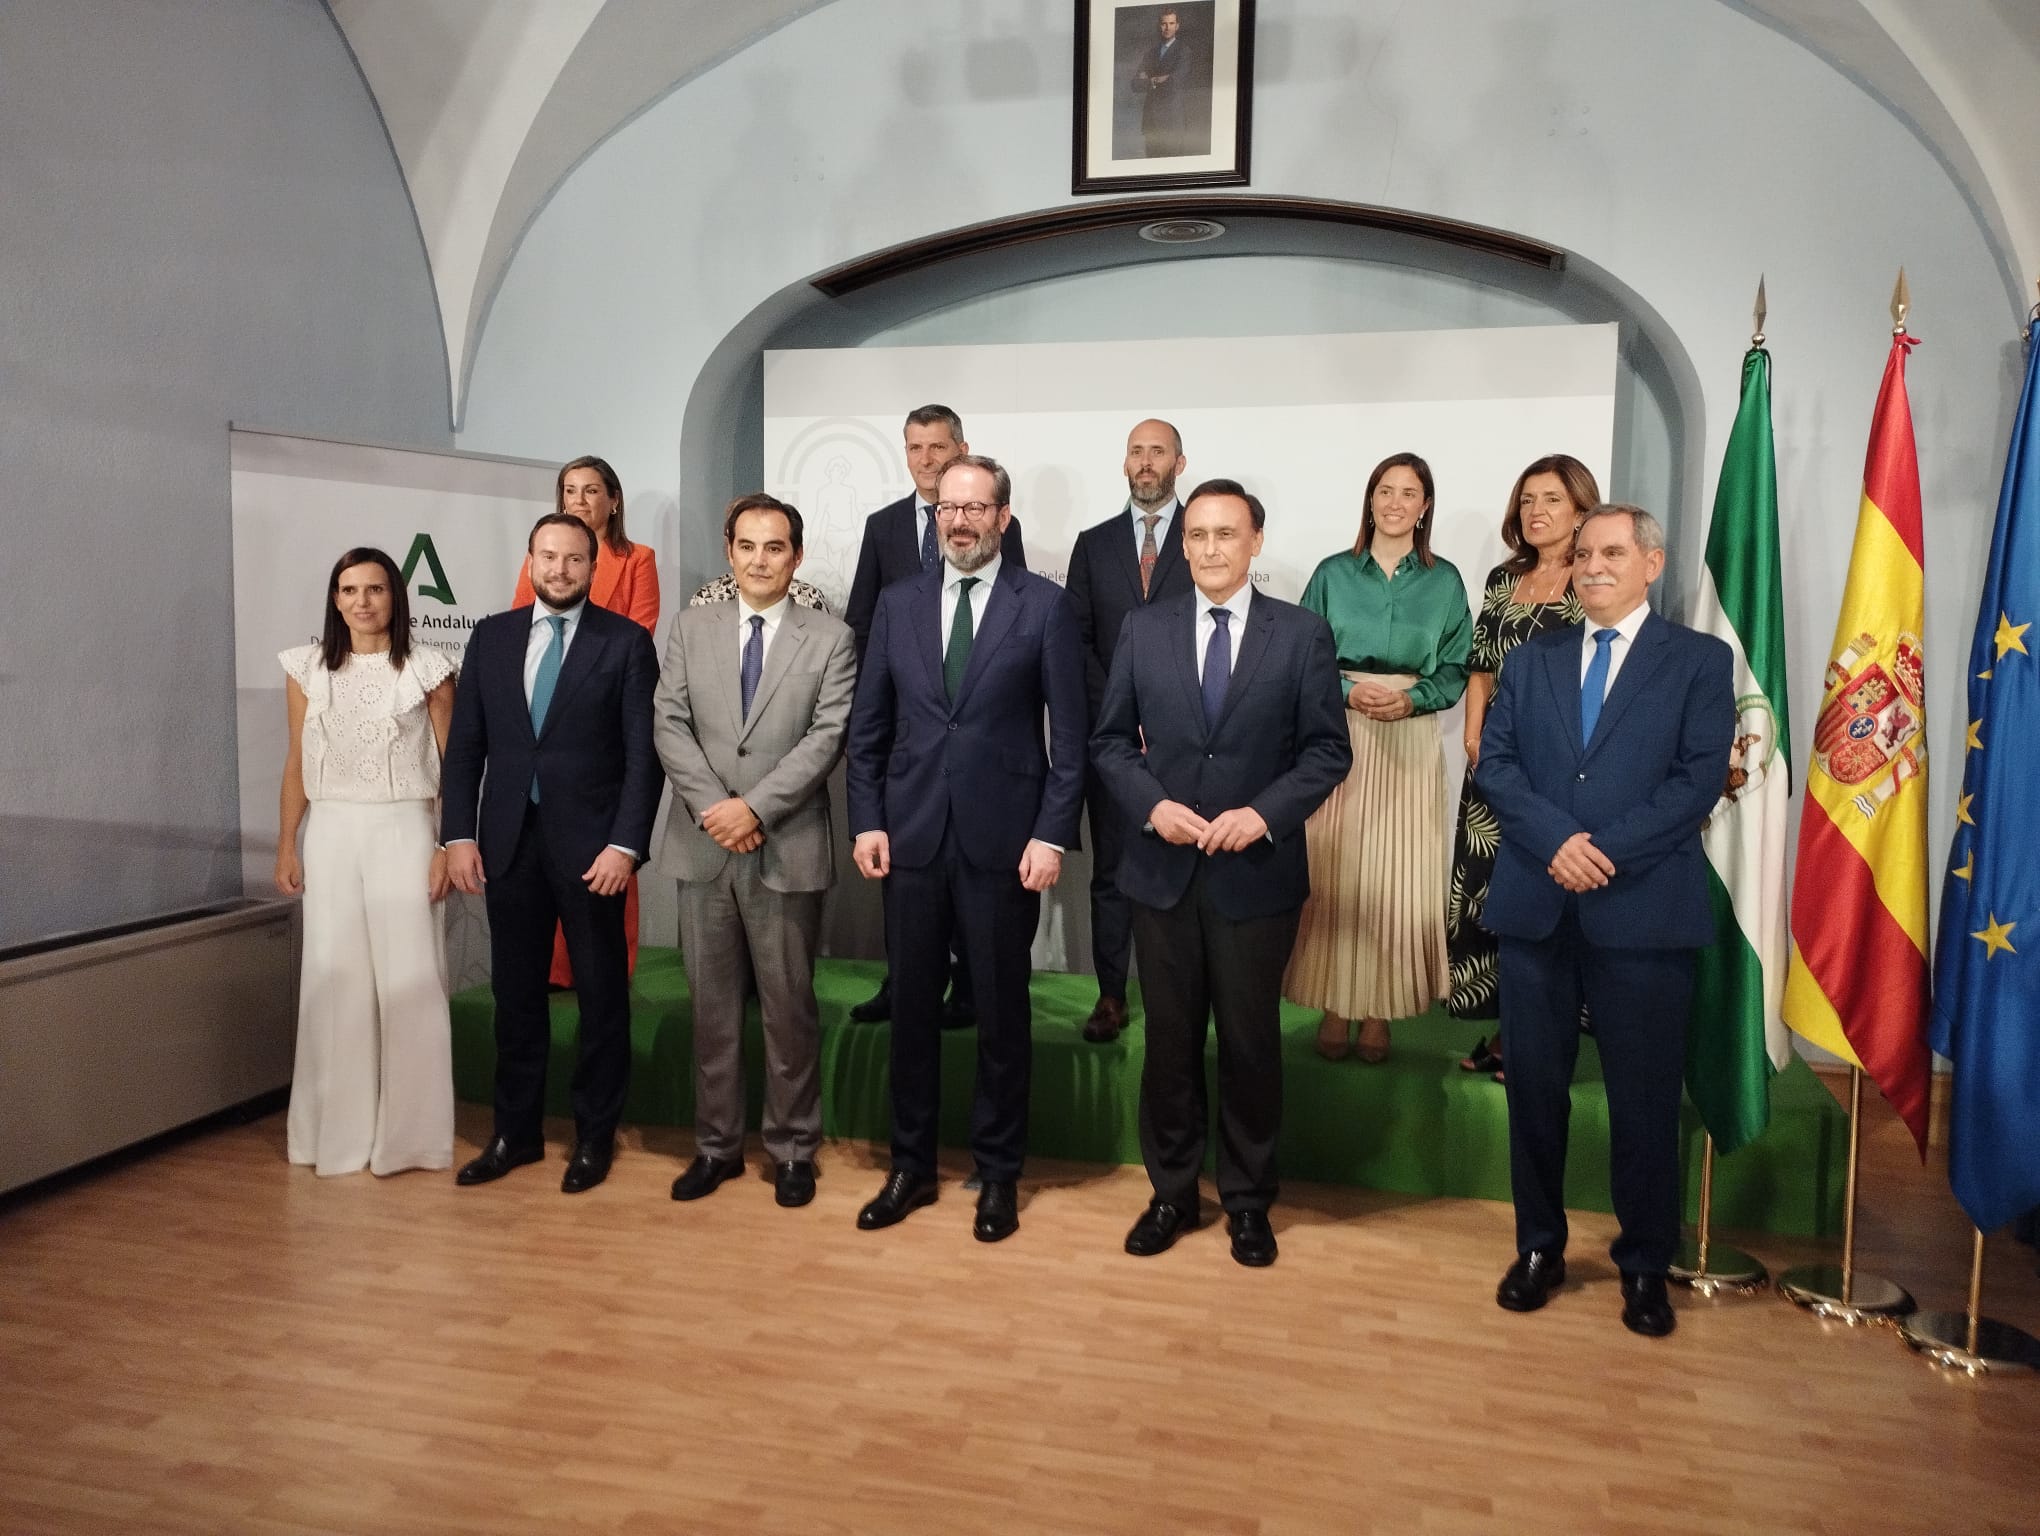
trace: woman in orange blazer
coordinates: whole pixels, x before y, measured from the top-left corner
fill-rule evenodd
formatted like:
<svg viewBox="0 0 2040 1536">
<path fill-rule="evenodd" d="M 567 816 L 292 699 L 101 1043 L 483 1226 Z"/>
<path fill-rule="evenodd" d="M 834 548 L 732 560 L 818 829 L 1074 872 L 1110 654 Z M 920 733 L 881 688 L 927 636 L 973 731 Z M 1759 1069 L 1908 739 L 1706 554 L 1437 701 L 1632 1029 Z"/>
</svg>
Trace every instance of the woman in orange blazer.
<svg viewBox="0 0 2040 1536">
<path fill-rule="evenodd" d="M 655 628 L 661 608 L 654 553 L 649 546 L 631 543 L 625 532 L 623 496 L 618 475 L 604 459 L 585 455 L 564 465 L 556 478 L 556 510 L 576 516 L 594 532 L 601 548 L 594 570 L 589 597 L 594 604 L 634 620 L 650 631 Z M 626 890 L 625 922 L 629 972 L 634 975 L 638 944 L 638 887 L 634 873 Z M 572 973 L 562 934 L 556 930 L 550 980 L 556 986 L 571 987 Z M 535 600 L 527 559 L 517 581 L 512 607 L 530 606 Z M 636 850 L 641 859 L 650 857 L 648 850 Z"/>
</svg>

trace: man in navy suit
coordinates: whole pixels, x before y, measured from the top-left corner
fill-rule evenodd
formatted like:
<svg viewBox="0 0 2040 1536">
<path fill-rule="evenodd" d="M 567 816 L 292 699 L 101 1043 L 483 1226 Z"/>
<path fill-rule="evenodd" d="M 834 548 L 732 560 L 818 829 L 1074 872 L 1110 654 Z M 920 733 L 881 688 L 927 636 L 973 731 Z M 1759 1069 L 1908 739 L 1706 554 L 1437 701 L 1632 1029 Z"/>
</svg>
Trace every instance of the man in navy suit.
<svg viewBox="0 0 2040 1536">
<path fill-rule="evenodd" d="M 1650 514 L 1626 505 L 1602 505 L 1587 516 L 1575 540 L 1573 585 L 1587 616 L 1584 627 L 1550 631 L 1509 654 L 1483 728 L 1477 780 L 1503 827 L 1483 922 L 1500 937 L 1501 1024 L 1509 1042 L 1507 1086 L 1518 1257 L 1498 1286 L 1497 1304 L 1511 1311 L 1535 1311 L 1563 1281 L 1567 1227 L 1562 1195 L 1572 1080 L 1583 1000 L 1594 1022 L 1609 1104 L 1612 1195 L 1621 1230 L 1610 1251 L 1621 1276 L 1624 1325 L 1646 1336 L 1663 1336 L 1676 1326 L 1664 1281 L 1680 1228 L 1679 1109 L 1695 951 L 1715 937 L 1700 830 L 1726 782 L 1736 721 L 1732 653 L 1723 642 L 1652 614 L 1647 590 L 1664 569 L 1664 531 Z"/>
<path fill-rule="evenodd" d="M 1092 743 L 1092 757 L 1129 830 L 1118 881 L 1130 900 L 1146 1008 L 1146 1053 L 1140 1101 L 1140 1143 L 1155 1195 L 1124 1244 L 1136 1256 L 1158 1255 L 1201 1222 L 1199 1181 L 1209 1124 L 1204 1059 L 1208 1023 L 1217 1029 L 1220 1139 L 1217 1182 L 1235 1261 L 1255 1268 L 1275 1262 L 1277 1247 L 1267 1213 L 1277 1194 L 1275 1147 L 1281 1112 L 1280 987 L 1310 883 L 1303 825 L 1351 769 L 1351 756 L 1333 636 L 1319 615 L 1253 592 L 1250 564 L 1261 548 L 1266 513 L 1258 499 L 1230 479 L 1199 484 L 1182 509 L 1182 545 L 1196 591 L 1134 612 L 1125 620 Z"/>
<path fill-rule="evenodd" d="M 1087 717 L 1077 628 L 1059 586 L 1003 562 L 1000 539 L 1011 520 L 1009 476 L 995 461 L 965 454 L 949 464 L 939 480 L 942 564 L 880 594 L 852 709 L 846 777 L 855 862 L 866 878 L 885 879 L 894 999 L 891 1045 L 892 1169 L 881 1193 L 859 1212 L 861 1229 L 888 1227 L 935 1198 L 942 992 L 954 934 L 973 977 L 977 1001 L 978 1059 L 971 1139 L 980 1187 L 974 1231 L 979 1241 L 999 1241 L 1017 1229 L 1016 1186 L 1024 1158 L 1031 1059 L 1030 954 L 1043 891 L 1058 879 L 1063 851 L 1076 836 L 1083 789 Z"/>
<path fill-rule="evenodd" d="M 941 564 L 934 507 L 940 476 L 949 463 L 969 451 L 960 416 L 948 406 L 933 402 L 909 412 L 904 425 L 905 457 L 914 492 L 871 513 L 867 518 L 857 566 L 843 616 L 851 628 L 860 663 L 866 649 L 880 591 Z M 959 955 L 949 1005 L 949 1023 L 957 1027 L 969 1025 L 972 1009 L 969 975 Z M 874 996 L 853 1006 L 849 1015 L 854 1022 L 882 1022 L 891 1016 L 890 976 Z M 1019 520 L 1013 517 L 1001 538 L 1001 563 L 1027 570 Z"/>
<path fill-rule="evenodd" d="M 628 1080 L 630 1049 L 624 891 L 630 874 L 647 852 L 664 776 L 653 743 L 652 697 L 658 677 L 657 653 L 643 627 L 586 601 L 599 543 L 579 518 L 555 512 L 539 520 L 527 542 L 536 602 L 481 620 L 471 635 L 460 677 L 442 772 L 442 831 L 452 883 L 469 894 L 486 894 L 490 927 L 496 1046 L 494 1133 L 488 1145 L 456 1177 L 463 1186 L 488 1182 L 543 1156 L 542 1117 L 550 1037 L 547 969 L 555 923 L 562 929 L 576 980 L 580 1013 L 578 1062 L 571 1090 L 577 1137 L 561 1185 L 570 1194 L 593 1188 L 607 1176 Z"/>
<path fill-rule="evenodd" d="M 1091 718 L 1098 718 L 1118 636 L 1128 613 L 1188 593 L 1193 585 L 1178 536 L 1176 484 L 1187 464 L 1175 426 L 1151 418 L 1138 424 L 1129 435 L 1124 466 L 1130 494 L 1126 508 L 1078 536 L 1069 564 L 1066 592 L 1076 615 L 1085 652 Z M 1116 880 L 1124 843 L 1124 825 L 1094 767 L 1087 787 L 1092 875 L 1090 886 L 1091 946 L 1100 995 L 1083 1031 L 1085 1040 L 1100 1044 L 1114 1040 L 1127 1024 L 1126 985 L 1132 950 L 1131 910 Z"/>
</svg>

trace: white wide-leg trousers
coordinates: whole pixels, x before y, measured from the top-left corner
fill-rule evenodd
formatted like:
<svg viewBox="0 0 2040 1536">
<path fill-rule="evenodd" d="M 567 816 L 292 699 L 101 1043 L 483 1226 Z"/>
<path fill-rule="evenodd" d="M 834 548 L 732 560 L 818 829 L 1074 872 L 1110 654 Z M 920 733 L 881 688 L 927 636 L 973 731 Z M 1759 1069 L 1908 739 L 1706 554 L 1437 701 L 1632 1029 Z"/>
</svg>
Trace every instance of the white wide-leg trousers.
<svg viewBox="0 0 2040 1536">
<path fill-rule="evenodd" d="M 453 1099 L 443 911 L 428 900 L 427 878 L 435 843 L 432 803 L 420 800 L 370 805 L 322 800 L 310 808 L 304 843 L 303 950 L 298 1035 L 287 1131 L 289 1161 L 314 1166 L 319 1175 L 449 1168 L 452 1160 Z"/>
</svg>

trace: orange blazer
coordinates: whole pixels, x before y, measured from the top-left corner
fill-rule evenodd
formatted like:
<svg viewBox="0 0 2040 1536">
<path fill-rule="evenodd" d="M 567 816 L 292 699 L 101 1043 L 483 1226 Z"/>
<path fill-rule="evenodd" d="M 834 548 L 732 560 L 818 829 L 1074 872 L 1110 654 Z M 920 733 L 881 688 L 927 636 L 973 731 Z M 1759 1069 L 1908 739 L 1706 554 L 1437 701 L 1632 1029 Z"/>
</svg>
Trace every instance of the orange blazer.
<svg viewBox="0 0 2040 1536">
<path fill-rule="evenodd" d="M 604 544 L 595 565 L 589 598 L 595 605 L 632 619 L 649 631 L 655 628 L 660 612 L 660 597 L 654 553 L 646 543 L 635 543 L 628 556 L 619 557 Z M 535 594 L 529 578 L 528 556 L 518 576 L 512 607 L 534 604 Z"/>
</svg>

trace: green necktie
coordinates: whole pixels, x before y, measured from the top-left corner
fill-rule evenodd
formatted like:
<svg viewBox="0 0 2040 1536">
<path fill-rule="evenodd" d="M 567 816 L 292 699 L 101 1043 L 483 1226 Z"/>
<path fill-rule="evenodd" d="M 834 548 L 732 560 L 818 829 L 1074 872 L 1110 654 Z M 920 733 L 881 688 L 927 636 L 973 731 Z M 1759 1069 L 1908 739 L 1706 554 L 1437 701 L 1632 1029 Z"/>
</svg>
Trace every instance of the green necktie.
<svg viewBox="0 0 2040 1536">
<path fill-rule="evenodd" d="M 981 578 L 965 577 L 959 581 L 956 607 L 944 656 L 944 678 L 946 694 L 951 701 L 955 700 L 968 665 L 974 634 L 970 594 Z"/>
</svg>

